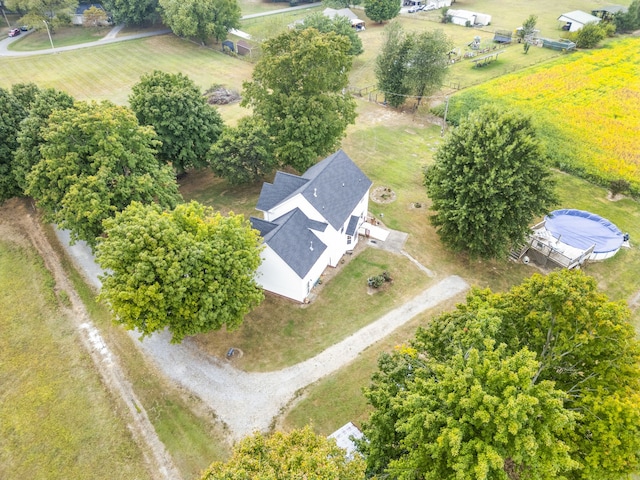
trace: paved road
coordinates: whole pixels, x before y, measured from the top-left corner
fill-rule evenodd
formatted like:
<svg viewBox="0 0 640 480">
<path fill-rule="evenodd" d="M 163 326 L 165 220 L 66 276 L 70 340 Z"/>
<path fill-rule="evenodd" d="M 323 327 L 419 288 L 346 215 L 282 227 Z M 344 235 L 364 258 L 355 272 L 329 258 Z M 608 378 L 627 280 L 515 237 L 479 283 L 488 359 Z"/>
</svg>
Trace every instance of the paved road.
<svg viewBox="0 0 640 480">
<path fill-rule="evenodd" d="M 295 397 L 297 391 L 330 374 L 352 361 L 366 348 L 381 340 L 419 314 L 467 290 L 469 285 L 459 276 L 448 276 L 404 304 L 312 358 L 293 366 L 277 371 L 264 373 L 246 372 L 237 369 L 224 360 L 205 354 L 187 339 L 180 345 L 171 345 L 169 332 L 152 335 L 138 344 L 166 376 L 204 401 L 227 426 L 231 437 L 237 440 L 258 430 L 265 431 Z M 68 247 L 68 232 L 57 231 L 58 236 L 88 281 L 97 288 L 101 286 L 98 277 L 102 272 L 94 261 L 91 252 L 83 241 Z M 131 335 L 136 343 L 139 335 L 132 331 Z"/>
<path fill-rule="evenodd" d="M 118 34 L 125 25 L 118 25 L 113 28 L 105 37 L 97 41 L 62 47 L 55 47 L 55 39 L 54 42 L 54 48 L 35 51 L 17 51 L 9 50 L 7 46 L 32 32 L 23 32 L 22 35 L 15 37 L 8 37 L 0 42 L 0 57 L 23 57 L 50 54 L 61 52 L 93 47 L 118 42 L 171 33 L 171 30 L 167 29 L 157 30 L 130 35 L 118 36 Z M 246 15 L 240 18 L 245 19 L 254 18 L 310 8 L 322 5 L 318 2 L 303 5 L 253 14 Z M 241 31 L 235 30 L 233 33 L 243 38 L 249 39 L 250 35 Z"/>
</svg>

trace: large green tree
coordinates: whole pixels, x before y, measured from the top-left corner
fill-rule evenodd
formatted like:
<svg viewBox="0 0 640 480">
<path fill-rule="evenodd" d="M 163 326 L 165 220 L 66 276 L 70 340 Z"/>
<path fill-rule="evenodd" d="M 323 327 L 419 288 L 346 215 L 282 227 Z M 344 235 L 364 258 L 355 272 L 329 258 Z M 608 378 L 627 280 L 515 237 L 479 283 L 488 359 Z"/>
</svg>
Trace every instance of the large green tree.
<svg viewBox="0 0 640 480">
<path fill-rule="evenodd" d="M 116 23 L 124 23 L 128 25 L 145 25 L 151 23 L 155 23 L 160 17 L 158 10 L 158 0 L 105 0 L 104 5 L 107 11 L 112 15 L 113 19 Z"/>
<path fill-rule="evenodd" d="M 26 117 L 27 113 L 21 102 L 10 92 L 0 87 L 0 204 L 6 200 L 20 193 L 19 188 L 15 181 L 12 173 L 15 151 L 18 147 L 18 143 L 17 139 L 21 121 Z"/>
<path fill-rule="evenodd" d="M 23 194 L 28 185 L 27 175 L 31 170 L 42 158 L 39 147 L 44 143 L 43 132 L 48 122 L 49 117 L 54 110 L 62 110 L 73 107 L 74 100 L 71 96 L 64 92 L 50 88 L 38 91 L 29 111 L 28 117 L 21 123 L 18 138 L 19 145 L 16 151 L 12 169 L 15 181 Z"/>
<path fill-rule="evenodd" d="M 410 93 L 416 97 L 419 105 L 423 97 L 433 94 L 441 87 L 447 72 L 449 63 L 447 54 L 454 45 L 441 30 L 428 30 L 420 33 L 408 35 L 410 47 L 407 56 L 407 67 L 404 82 Z"/>
<path fill-rule="evenodd" d="M 362 42 L 359 35 L 353 27 L 349 18 L 341 15 L 337 15 L 332 19 L 320 12 L 315 12 L 304 18 L 304 22 L 295 26 L 300 30 L 308 28 L 314 28 L 323 33 L 334 32 L 347 37 L 351 43 L 351 47 L 349 51 L 349 55 L 360 55 L 363 51 Z"/>
<path fill-rule="evenodd" d="M 164 21 L 176 35 L 198 38 L 203 44 L 211 37 L 218 43 L 227 37 L 229 29 L 236 29 L 240 27 L 241 12 L 237 0 L 160 0 L 162 15 Z"/>
<path fill-rule="evenodd" d="M 465 118 L 459 126 L 449 133 L 435 155 L 435 163 L 425 170 L 424 180 L 435 214 L 431 218 L 443 243 L 455 250 L 467 251 L 471 256 L 490 257 L 505 256 L 511 247 L 522 242 L 527 234 L 530 222 L 538 215 L 545 213 L 555 202 L 554 187 L 547 164 L 531 119 L 522 113 L 493 106 L 485 105 Z"/>
<path fill-rule="evenodd" d="M 170 163 L 179 174 L 191 168 L 203 167 L 207 165 L 207 153 L 212 144 L 216 141 L 222 129 L 223 122 L 217 110 L 208 104 L 201 91 L 190 78 L 180 73 L 174 74 L 157 71 L 143 75 L 138 83 L 134 85 L 129 99 L 130 105 L 141 125 L 152 125 L 162 144 L 158 149 L 158 156 L 163 162 Z"/>
<path fill-rule="evenodd" d="M 640 29 L 640 0 L 633 0 L 629 6 L 627 12 L 619 12 L 614 15 L 613 21 L 616 27 L 616 31 L 620 33 L 625 33 Z"/>
<path fill-rule="evenodd" d="M 385 101 L 394 107 L 399 107 L 404 103 L 409 92 L 408 86 L 405 82 L 406 71 L 408 66 L 407 56 L 410 49 L 410 44 L 399 22 L 392 22 L 385 28 L 384 35 L 384 42 L 376 60 L 375 70 L 378 89 L 384 93 Z"/>
<path fill-rule="evenodd" d="M 302 172 L 311 166 L 321 157 L 334 151 L 345 134 L 346 127 L 355 121 L 355 101 L 342 91 L 348 86 L 348 76 L 352 61 L 349 52 L 351 45 L 347 38 L 334 32 L 322 33 L 313 28 L 301 30 L 291 30 L 263 43 L 263 55 L 254 69 L 252 82 L 244 82 L 244 97 L 241 105 L 252 107 L 254 114 L 262 119 L 268 127 L 269 135 L 273 140 L 274 155 L 281 165 L 289 165 Z"/>
<path fill-rule="evenodd" d="M 109 304 L 117 321 L 130 329 L 136 329 L 144 336 L 168 328 L 172 335 L 172 342 L 179 343 L 184 337 L 222 328 L 233 330 L 241 324 L 246 314 L 263 299 L 262 289 L 255 283 L 255 274 L 260 262 L 260 236 L 243 216 L 231 214 L 224 216 L 196 202 L 178 205 L 173 211 L 163 211 L 159 205 L 144 205 L 134 202 L 122 212 L 105 221 L 106 236 L 100 240 L 97 249 L 97 260 L 106 273 L 102 278 L 103 285 L 100 298 Z"/>
<path fill-rule="evenodd" d="M 270 480 L 293 479 L 318 480 L 360 480 L 364 478 L 364 463 L 360 457 L 348 459 L 345 451 L 336 445 L 334 441 L 315 434 L 310 427 L 306 427 L 287 433 L 277 432 L 268 437 L 258 433 L 241 441 L 234 447 L 232 457 L 227 463 L 215 462 L 203 473 L 201 480 L 247 480 L 251 479 Z"/>
<path fill-rule="evenodd" d="M 563 270 L 545 276 L 535 275 L 506 293 L 494 294 L 487 290 L 472 290 L 465 303 L 431 321 L 427 327 L 419 329 L 414 342 L 380 358 L 379 368 L 365 394 L 375 409 L 363 430 L 367 440 L 360 445 L 366 456 L 369 473 L 391 472 L 399 478 L 457 478 L 516 479 L 563 478 L 580 480 L 619 479 L 637 471 L 640 463 L 640 345 L 629 322 L 630 311 L 622 304 L 611 302 L 599 292 L 594 280 L 580 271 Z"/>
<path fill-rule="evenodd" d="M 216 175 L 226 179 L 232 185 L 244 184 L 258 181 L 274 171 L 277 165 L 272 149 L 267 127 L 259 117 L 249 116 L 240 119 L 237 127 L 225 129 L 216 143 L 212 145 L 209 154 L 209 164 Z"/>
<path fill-rule="evenodd" d="M 400 13 L 401 7 L 400 1 L 394 0 L 364 0 L 364 10 L 367 17 L 374 21 L 380 23 L 395 18 Z"/>
<path fill-rule="evenodd" d="M 17 11 L 25 14 L 20 20 L 21 24 L 31 25 L 34 29 L 46 29 L 43 21 L 47 22 L 48 27 L 51 31 L 58 26 L 62 25 L 69 24 L 71 20 L 71 16 L 78 4 L 78 0 L 6 0 L 5 4 L 10 10 Z"/>
<path fill-rule="evenodd" d="M 452 43 L 441 30 L 427 31 L 420 33 L 412 33 L 406 34 L 400 23 L 393 22 L 386 27 L 384 43 L 376 59 L 376 76 L 379 89 L 384 93 L 386 101 L 393 107 L 400 107 L 409 95 L 417 98 L 419 105 L 423 98 L 440 88 L 447 73 L 448 61 L 447 53 L 452 49 Z"/>
<path fill-rule="evenodd" d="M 155 156 L 154 146 L 158 143 L 151 127 L 140 126 L 133 112 L 129 109 L 105 101 L 101 103 L 77 102 L 73 108 L 62 110 L 54 110 L 42 132 L 43 143 L 40 148 L 42 158 L 28 173 L 26 193 L 34 198 L 43 210 L 48 221 L 55 222 L 61 228 L 70 230 L 72 240 L 82 239 L 92 246 L 103 232 L 103 220 L 112 217 L 133 201 L 148 203 L 158 202 L 162 206 L 173 207 L 180 198 L 172 169 L 168 166 L 159 164 Z"/>
</svg>

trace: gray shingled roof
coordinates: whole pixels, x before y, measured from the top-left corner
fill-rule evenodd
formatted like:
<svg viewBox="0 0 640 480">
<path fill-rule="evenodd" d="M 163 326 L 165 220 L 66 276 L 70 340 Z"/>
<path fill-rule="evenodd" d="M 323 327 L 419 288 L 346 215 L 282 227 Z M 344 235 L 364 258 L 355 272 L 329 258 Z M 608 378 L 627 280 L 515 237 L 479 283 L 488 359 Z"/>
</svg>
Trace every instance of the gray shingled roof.
<svg viewBox="0 0 640 480">
<path fill-rule="evenodd" d="M 325 231 L 327 224 L 309 219 L 300 209 L 297 208 L 271 222 L 253 217 L 250 218 L 252 227 L 260 231 L 265 243 L 289 265 L 300 278 L 304 278 L 327 247 L 311 230 Z"/>
<path fill-rule="evenodd" d="M 308 180 L 298 176 L 278 171 L 275 176 L 273 184 L 264 182 L 256 208 L 261 211 L 267 211 L 280 203 L 290 196 L 305 184 L 308 183 Z"/>
<path fill-rule="evenodd" d="M 273 184 L 264 183 L 257 206 L 258 210 L 267 211 L 287 199 L 299 193 L 322 214 L 325 219 L 337 230 L 342 227 L 355 207 L 369 189 L 372 183 L 366 176 L 353 162 L 343 150 L 340 150 L 310 168 L 300 177 L 280 172 L 277 173 Z"/>
</svg>

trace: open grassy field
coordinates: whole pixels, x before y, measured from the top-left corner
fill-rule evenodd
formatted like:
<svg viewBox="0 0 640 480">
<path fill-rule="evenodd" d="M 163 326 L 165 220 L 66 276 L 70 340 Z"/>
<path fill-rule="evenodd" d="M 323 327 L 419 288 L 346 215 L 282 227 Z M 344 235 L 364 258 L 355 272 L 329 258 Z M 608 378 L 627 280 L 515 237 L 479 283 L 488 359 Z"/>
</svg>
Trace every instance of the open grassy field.
<svg viewBox="0 0 640 480">
<path fill-rule="evenodd" d="M 630 183 L 635 194 L 640 196 L 640 152 L 637 145 L 640 134 L 640 77 L 637 72 L 640 61 L 640 38 L 628 38 L 610 42 L 600 49 L 576 53 L 551 64 L 547 64 L 526 72 L 516 73 L 462 92 L 451 99 L 450 118 L 458 119 L 482 103 L 489 102 L 522 109 L 531 113 L 539 125 L 541 136 L 554 163 L 564 170 L 571 171 L 606 184 L 611 181 L 622 179 Z"/>
<path fill-rule="evenodd" d="M 231 89 L 240 90 L 243 81 L 251 76 L 252 64 L 228 56 L 209 48 L 201 47 L 169 34 L 95 47 L 88 50 L 78 50 L 34 57 L 0 57 L 0 86 L 7 88 L 15 83 L 34 82 L 43 87 L 52 87 L 66 91 L 79 100 L 100 100 L 107 99 L 119 104 L 125 104 L 132 86 L 137 83 L 141 75 L 157 69 L 172 73 L 181 72 L 193 79 L 203 90 L 214 84 L 222 84 Z"/>
<path fill-rule="evenodd" d="M 0 247 L 0 355 L 0 478 L 7 480 L 28 478 L 35 479 L 65 478 L 82 479 L 154 479 L 146 470 L 141 453 L 130 434 L 119 407 L 105 390 L 89 356 L 78 338 L 72 322 L 58 310 L 51 277 L 34 250 L 21 237 L 13 237 L 17 242 L 8 241 L 5 229 Z"/>
</svg>

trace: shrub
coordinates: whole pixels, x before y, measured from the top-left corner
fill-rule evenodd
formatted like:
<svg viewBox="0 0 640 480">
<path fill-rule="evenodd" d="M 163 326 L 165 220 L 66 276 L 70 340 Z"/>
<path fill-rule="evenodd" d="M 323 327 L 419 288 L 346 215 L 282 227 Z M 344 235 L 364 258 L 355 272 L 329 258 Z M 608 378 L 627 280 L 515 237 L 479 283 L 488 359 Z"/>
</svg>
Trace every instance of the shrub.
<svg viewBox="0 0 640 480">
<path fill-rule="evenodd" d="M 595 23 L 589 23 L 572 35 L 571 36 L 577 47 L 580 48 L 588 49 L 596 47 L 606 36 L 606 31 L 599 24 Z"/>
</svg>

